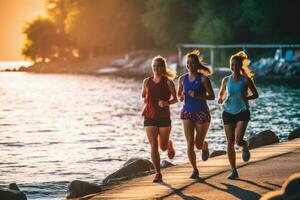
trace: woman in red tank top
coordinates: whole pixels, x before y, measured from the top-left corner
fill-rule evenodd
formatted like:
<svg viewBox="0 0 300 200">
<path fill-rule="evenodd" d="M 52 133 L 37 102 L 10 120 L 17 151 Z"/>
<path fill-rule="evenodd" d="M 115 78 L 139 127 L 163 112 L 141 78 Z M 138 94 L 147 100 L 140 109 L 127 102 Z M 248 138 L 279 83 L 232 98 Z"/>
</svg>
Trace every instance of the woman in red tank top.
<svg viewBox="0 0 300 200">
<path fill-rule="evenodd" d="M 158 145 L 163 152 L 167 150 L 168 156 L 171 160 L 174 157 L 175 153 L 172 142 L 169 138 L 171 130 L 171 126 L 170 111 L 169 105 L 174 104 L 178 101 L 176 95 L 175 85 L 172 80 L 176 77 L 176 72 L 171 70 L 167 67 L 166 59 L 160 56 L 155 56 L 152 61 L 152 66 L 153 76 L 147 78 L 143 80 L 142 97 L 145 104 L 144 109 L 142 114 L 144 117 L 144 125 L 151 148 L 151 159 L 156 170 L 156 174 L 153 182 L 162 182 L 162 177 L 160 169 L 160 158 Z"/>
</svg>

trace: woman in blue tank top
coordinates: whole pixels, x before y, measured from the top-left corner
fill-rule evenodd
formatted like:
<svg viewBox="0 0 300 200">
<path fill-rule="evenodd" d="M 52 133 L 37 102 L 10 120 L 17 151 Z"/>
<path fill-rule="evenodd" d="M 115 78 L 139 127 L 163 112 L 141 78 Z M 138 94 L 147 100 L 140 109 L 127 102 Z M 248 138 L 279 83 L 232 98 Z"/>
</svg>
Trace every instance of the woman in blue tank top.
<svg viewBox="0 0 300 200">
<path fill-rule="evenodd" d="M 224 110 L 222 115 L 224 128 L 227 140 L 227 151 L 229 162 L 232 168 L 231 172 L 227 178 L 232 179 L 238 178 L 238 174 L 236 168 L 236 158 L 234 145 L 235 143 L 239 146 L 243 148 L 242 157 L 246 163 L 250 158 L 250 152 L 248 147 L 248 143 L 243 139 L 244 137 L 247 126 L 250 119 L 250 114 L 248 100 L 250 100 L 258 98 L 258 93 L 256 88 L 253 82 L 253 75 L 248 67 L 250 63 L 245 52 L 241 51 L 231 56 L 230 61 L 230 66 L 232 74 L 222 79 L 221 88 L 218 97 L 218 103 L 221 104 L 224 102 L 223 107 Z M 251 92 L 251 96 L 248 92 L 249 89 Z"/>
<path fill-rule="evenodd" d="M 181 118 L 187 143 L 187 152 L 189 160 L 193 168 L 193 172 L 190 178 L 199 178 L 199 172 L 196 163 L 196 156 L 194 146 L 198 149 L 202 149 L 202 160 L 206 161 L 208 159 L 209 155 L 208 145 L 205 141 L 205 137 L 209 127 L 211 118 L 210 117 L 209 109 L 207 105 L 206 100 L 214 100 L 215 96 L 209 79 L 206 75 L 210 75 L 211 73 L 209 69 L 205 66 L 201 62 L 198 57 L 201 53 L 197 50 L 195 50 L 187 54 L 187 67 L 188 73 L 182 75 L 179 79 L 178 94 L 178 99 L 182 102 L 184 99 L 184 104 L 180 114 L 180 118 Z"/>
</svg>

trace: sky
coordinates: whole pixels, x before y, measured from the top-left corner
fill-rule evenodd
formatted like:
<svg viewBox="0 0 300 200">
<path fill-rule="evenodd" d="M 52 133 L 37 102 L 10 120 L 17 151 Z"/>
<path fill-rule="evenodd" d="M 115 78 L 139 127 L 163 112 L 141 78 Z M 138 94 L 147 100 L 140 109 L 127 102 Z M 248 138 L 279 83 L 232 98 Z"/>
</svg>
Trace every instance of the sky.
<svg viewBox="0 0 300 200">
<path fill-rule="evenodd" d="M 38 16 L 46 16 L 46 12 L 44 8 L 44 0 L 0 0 L 0 17 L 1 15 L 0 24 L 0 61 L 7 61 L 24 60 L 23 56 L 21 55 L 21 51 L 23 43 L 25 37 L 22 33 L 22 30 L 25 24 L 33 19 Z"/>
</svg>

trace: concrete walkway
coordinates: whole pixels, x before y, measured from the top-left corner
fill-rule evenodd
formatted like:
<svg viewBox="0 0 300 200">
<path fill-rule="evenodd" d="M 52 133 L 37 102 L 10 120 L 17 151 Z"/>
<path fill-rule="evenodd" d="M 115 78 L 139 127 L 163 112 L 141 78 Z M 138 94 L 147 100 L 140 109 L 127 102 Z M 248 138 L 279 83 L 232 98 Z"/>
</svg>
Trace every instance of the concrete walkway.
<svg viewBox="0 0 300 200">
<path fill-rule="evenodd" d="M 248 163 L 244 163 L 241 158 L 241 152 L 237 152 L 237 163 L 240 179 L 236 180 L 228 180 L 226 177 L 230 169 L 226 155 L 210 158 L 207 162 L 199 161 L 197 162 L 200 173 L 201 179 L 197 180 L 189 179 L 192 169 L 191 164 L 184 164 L 172 167 L 162 170 L 164 183 L 160 184 L 156 184 L 152 183 L 153 175 L 138 178 L 122 182 L 113 186 L 107 190 L 96 195 L 91 195 L 82 199 L 100 200 L 105 199 L 195 199 L 258 199 L 265 193 L 280 188 L 285 179 L 290 175 L 296 172 L 300 172 L 300 138 L 294 140 L 280 143 L 251 150 L 251 159 Z"/>
</svg>

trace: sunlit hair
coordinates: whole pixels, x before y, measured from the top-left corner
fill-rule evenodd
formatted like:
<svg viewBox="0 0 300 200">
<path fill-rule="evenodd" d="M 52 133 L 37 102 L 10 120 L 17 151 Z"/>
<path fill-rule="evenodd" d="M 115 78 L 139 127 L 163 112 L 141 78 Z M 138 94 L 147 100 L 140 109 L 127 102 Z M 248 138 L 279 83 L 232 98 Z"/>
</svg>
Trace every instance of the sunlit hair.
<svg viewBox="0 0 300 200">
<path fill-rule="evenodd" d="M 250 61 L 248 58 L 247 54 L 243 51 L 240 51 L 230 57 L 230 62 L 232 62 L 232 60 L 236 60 L 241 67 L 241 69 L 240 73 L 245 76 L 253 80 L 254 76 L 254 75 L 251 71 L 249 67 Z"/>
<path fill-rule="evenodd" d="M 198 68 L 197 72 L 206 76 L 208 76 L 212 74 L 212 72 L 205 64 L 202 60 L 202 58 L 200 58 L 200 54 L 201 55 L 199 50 L 196 49 L 191 52 L 188 52 L 186 55 L 187 59 L 189 57 L 193 59 L 193 60 L 197 62 Z"/>
<path fill-rule="evenodd" d="M 174 79 L 176 76 L 176 71 L 170 69 L 167 64 L 167 60 L 163 57 L 159 55 L 157 56 L 155 56 L 152 60 L 152 68 L 155 61 L 157 61 L 164 67 L 163 70 L 163 75 L 167 77 L 168 79 L 173 80 L 174 80 Z"/>
</svg>

